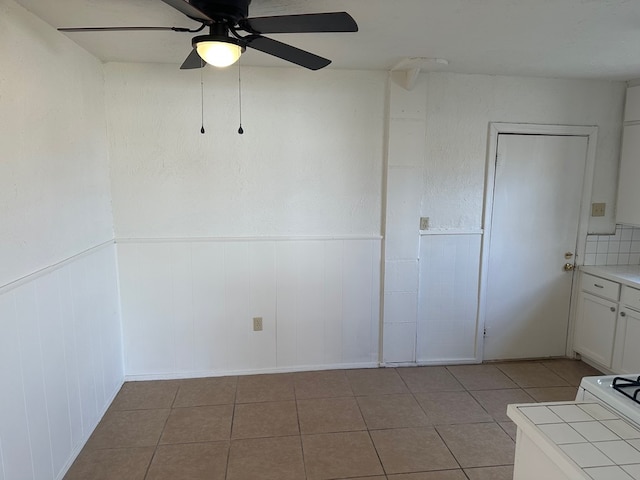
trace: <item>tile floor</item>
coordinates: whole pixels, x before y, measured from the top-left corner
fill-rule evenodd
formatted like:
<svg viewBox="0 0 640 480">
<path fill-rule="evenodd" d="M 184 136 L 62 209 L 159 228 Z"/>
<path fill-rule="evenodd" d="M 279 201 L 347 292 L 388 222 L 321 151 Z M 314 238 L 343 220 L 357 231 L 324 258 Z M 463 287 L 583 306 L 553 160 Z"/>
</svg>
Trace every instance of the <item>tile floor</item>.
<svg viewBox="0 0 640 480">
<path fill-rule="evenodd" d="M 503 480 L 512 479 L 515 427 L 505 414 L 508 403 L 573 400 L 581 377 L 601 374 L 580 361 L 552 360 L 525 362 L 441 367 L 418 367 L 328 371 L 185 380 L 126 383 L 67 475 L 64 480 L 318 480 L 341 479 L 378 480 Z"/>
</svg>

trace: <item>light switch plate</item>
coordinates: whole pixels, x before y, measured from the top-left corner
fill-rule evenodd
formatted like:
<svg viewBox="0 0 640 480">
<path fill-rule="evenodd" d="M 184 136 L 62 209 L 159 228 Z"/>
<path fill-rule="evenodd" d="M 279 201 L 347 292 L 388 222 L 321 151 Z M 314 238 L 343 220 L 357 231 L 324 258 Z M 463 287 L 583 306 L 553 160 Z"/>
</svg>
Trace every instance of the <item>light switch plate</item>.
<svg viewBox="0 0 640 480">
<path fill-rule="evenodd" d="M 420 230 L 428 230 L 429 228 L 429 217 L 420 217 Z"/>
<path fill-rule="evenodd" d="M 601 217 L 605 215 L 605 213 L 606 203 L 592 203 L 592 209 L 591 216 L 594 217 Z"/>
</svg>

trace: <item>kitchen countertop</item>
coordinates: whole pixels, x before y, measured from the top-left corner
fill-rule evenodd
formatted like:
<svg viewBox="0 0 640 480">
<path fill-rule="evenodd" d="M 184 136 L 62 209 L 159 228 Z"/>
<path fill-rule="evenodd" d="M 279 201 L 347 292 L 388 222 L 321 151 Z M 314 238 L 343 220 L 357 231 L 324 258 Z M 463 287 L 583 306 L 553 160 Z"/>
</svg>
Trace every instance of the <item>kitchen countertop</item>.
<svg viewBox="0 0 640 480">
<path fill-rule="evenodd" d="M 568 478 L 589 480 L 640 479 L 640 432 L 637 427 L 620 418 L 619 415 L 597 402 L 555 402 L 532 404 L 513 404 L 508 406 L 507 413 L 524 435 L 527 435 Z"/>
<path fill-rule="evenodd" d="M 640 265 L 606 265 L 602 266 L 581 266 L 580 270 L 586 273 L 624 284 L 636 288 L 640 288 Z"/>
</svg>

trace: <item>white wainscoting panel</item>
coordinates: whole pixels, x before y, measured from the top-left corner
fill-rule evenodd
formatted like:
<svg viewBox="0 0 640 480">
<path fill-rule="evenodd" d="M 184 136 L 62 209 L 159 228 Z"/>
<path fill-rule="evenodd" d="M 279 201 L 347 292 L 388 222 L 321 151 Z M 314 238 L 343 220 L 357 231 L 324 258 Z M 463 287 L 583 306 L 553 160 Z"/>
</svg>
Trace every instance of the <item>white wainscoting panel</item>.
<svg viewBox="0 0 640 480">
<path fill-rule="evenodd" d="M 417 362 L 422 363 L 473 362 L 476 356 L 477 317 L 481 234 L 452 234 L 450 235 L 426 235 L 421 237 L 419 302 L 417 332 Z"/>
<path fill-rule="evenodd" d="M 119 243 L 118 248 L 125 355 L 125 371 L 128 378 L 168 378 L 360 365 L 373 367 L 378 359 L 380 239 L 232 239 L 149 241 L 126 240 Z M 263 317 L 263 332 L 253 332 L 253 317 Z"/>
<path fill-rule="evenodd" d="M 22 280 L 18 284 L 0 289 L 0 403 L 0 436 L 2 471 L 5 479 L 44 480 L 61 479 L 95 427 L 122 384 L 124 377 L 115 249 L 112 243 L 64 263 L 58 267 Z"/>
</svg>

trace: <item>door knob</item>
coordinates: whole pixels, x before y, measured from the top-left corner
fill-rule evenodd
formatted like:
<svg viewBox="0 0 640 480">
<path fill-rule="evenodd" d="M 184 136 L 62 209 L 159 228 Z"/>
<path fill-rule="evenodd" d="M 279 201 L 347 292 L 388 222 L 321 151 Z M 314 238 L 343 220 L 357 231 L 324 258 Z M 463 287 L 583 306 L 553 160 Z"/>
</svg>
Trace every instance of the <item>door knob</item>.
<svg viewBox="0 0 640 480">
<path fill-rule="evenodd" d="M 573 271 L 575 267 L 575 265 L 571 263 L 566 263 L 563 268 L 565 272 L 566 271 Z"/>
</svg>

